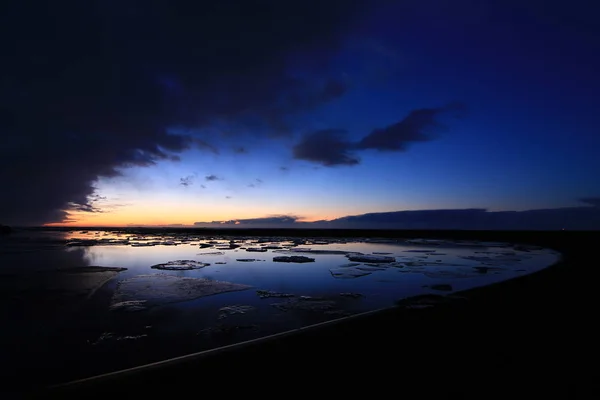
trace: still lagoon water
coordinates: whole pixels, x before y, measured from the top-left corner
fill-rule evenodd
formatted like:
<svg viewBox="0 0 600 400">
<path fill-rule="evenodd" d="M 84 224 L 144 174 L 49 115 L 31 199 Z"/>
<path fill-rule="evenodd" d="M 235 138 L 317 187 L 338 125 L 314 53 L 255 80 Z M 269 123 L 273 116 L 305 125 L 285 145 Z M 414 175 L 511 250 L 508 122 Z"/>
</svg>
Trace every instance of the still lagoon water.
<svg viewBox="0 0 600 400">
<path fill-rule="evenodd" d="M 33 365 L 54 371 L 46 380 L 51 383 L 86 377 L 253 339 L 326 321 L 394 306 L 401 300 L 426 295 L 430 299 L 532 273 L 554 264 L 561 256 L 552 250 L 529 246 L 500 243 L 410 239 L 312 239 L 288 237 L 229 237 L 176 234 L 146 235 L 122 231 L 21 231 L 0 239 L 0 298 L 2 302 L 0 344 L 5 363 L 15 371 L 25 371 Z"/>
</svg>

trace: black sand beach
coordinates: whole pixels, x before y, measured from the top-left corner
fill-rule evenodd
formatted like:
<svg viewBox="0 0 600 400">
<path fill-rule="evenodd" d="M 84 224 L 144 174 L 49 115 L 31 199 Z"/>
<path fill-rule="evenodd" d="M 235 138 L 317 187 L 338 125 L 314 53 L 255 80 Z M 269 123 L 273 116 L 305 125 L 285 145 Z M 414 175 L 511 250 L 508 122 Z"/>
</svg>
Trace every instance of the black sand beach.
<svg viewBox="0 0 600 400">
<path fill-rule="evenodd" d="M 594 285 L 592 272 L 597 262 L 595 252 L 600 236 L 597 232 L 374 231 L 312 231 L 232 230 L 206 233 L 212 234 L 327 236 L 435 238 L 502 241 L 536 245 L 556 249 L 564 255 L 560 263 L 537 273 L 462 293 L 459 298 L 427 308 L 399 308 L 351 319 L 292 335 L 159 367 L 84 382 L 37 393 L 44 396 L 103 397 L 142 397 L 166 394 L 173 396 L 226 396 L 295 397 L 301 395 L 314 397 L 383 396 L 418 398 L 451 398 L 471 397 L 486 398 L 557 395 L 565 398 L 592 397 L 596 348 L 595 293 L 585 288 Z M 22 392 L 35 387 L 36 377 L 46 373 L 32 367 L 31 374 L 20 382 L 11 382 Z"/>
</svg>

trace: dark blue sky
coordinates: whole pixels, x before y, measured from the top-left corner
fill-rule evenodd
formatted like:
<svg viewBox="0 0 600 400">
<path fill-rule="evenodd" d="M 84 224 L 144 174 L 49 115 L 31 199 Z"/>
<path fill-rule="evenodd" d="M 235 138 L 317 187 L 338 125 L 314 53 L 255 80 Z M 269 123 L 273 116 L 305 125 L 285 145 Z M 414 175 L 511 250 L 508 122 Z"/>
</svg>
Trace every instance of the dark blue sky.
<svg viewBox="0 0 600 400">
<path fill-rule="evenodd" d="M 229 55 L 222 56 L 218 32 L 213 41 L 207 31 L 182 33 L 186 39 L 157 31 L 156 38 L 132 38 L 141 18 L 136 19 L 109 1 L 103 25 L 119 17 L 125 28 L 113 37 L 125 43 L 122 53 L 100 53 L 101 62 L 123 70 L 114 91 L 99 94 L 103 89 L 91 84 L 65 100 L 66 117 L 57 122 L 35 107 L 28 112 L 13 107 L 16 124 L 4 129 L 13 135 L 4 148 L 34 153 L 39 130 L 26 145 L 15 145 L 19 117 L 36 117 L 77 138 L 56 146 L 66 152 L 89 151 L 86 157 L 68 157 L 63 168 L 58 156 L 48 161 L 55 169 L 41 176 L 3 177 L 3 183 L 25 196 L 33 192 L 36 181 L 57 194 L 49 204 L 31 203 L 28 207 L 41 207 L 36 223 L 70 221 L 75 224 L 166 224 L 290 215 L 309 221 L 375 212 L 410 210 L 480 208 L 497 211 L 584 206 L 578 199 L 600 196 L 599 113 L 600 30 L 595 21 L 599 6 L 583 1 L 383 1 L 362 4 L 350 12 L 342 1 L 325 6 L 328 18 L 291 22 L 293 29 L 265 23 L 295 12 L 280 6 L 264 24 L 259 14 L 239 19 L 235 35 L 249 35 L 250 29 L 264 29 L 254 41 L 228 37 Z M 63 62 L 55 71 L 69 70 L 61 87 L 76 87 L 77 67 Z M 142 40 L 171 44 L 176 49 L 144 53 Z M 91 138 L 99 125 L 102 133 L 119 132 L 98 147 Z M 79 166 L 90 173 L 74 178 L 78 184 L 64 187 L 69 172 Z M 77 98 L 106 96 L 106 103 L 91 101 L 79 107 Z M 112 43 L 104 38 L 87 42 L 90 48 Z M 215 14 L 227 21 L 232 9 L 223 8 Z M 174 50 L 198 54 L 189 59 Z M 280 43 L 272 35 L 294 38 Z M 204 35 L 199 43 L 193 40 L 193 34 Z M 246 63 L 246 52 L 257 59 Z M 3 208 L 19 208 L 14 201 Z M 135 74 L 152 77 L 144 81 Z M 106 70 L 91 70 L 101 76 Z M 183 142 L 172 141 L 172 133 Z M 111 155 L 102 161 L 101 153 Z"/>
</svg>

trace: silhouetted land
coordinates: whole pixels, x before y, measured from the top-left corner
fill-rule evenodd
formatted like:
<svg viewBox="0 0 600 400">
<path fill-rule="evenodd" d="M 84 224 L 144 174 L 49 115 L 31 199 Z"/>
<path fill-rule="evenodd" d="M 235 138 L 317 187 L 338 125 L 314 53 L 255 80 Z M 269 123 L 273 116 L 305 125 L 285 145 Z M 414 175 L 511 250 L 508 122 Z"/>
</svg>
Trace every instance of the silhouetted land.
<svg viewBox="0 0 600 400">
<path fill-rule="evenodd" d="M 133 396 L 138 397 L 163 393 L 200 397 L 258 396 L 266 398 L 341 397 L 454 398 L 496 398 L 551 395 L 564 398 L 592 397 L 598 338 L 595 292 L 587 290 L 600 256 L 596 253 L 600 240 L 599 232 L 392 231 L 226 230 L 194 229 L 193 233 L 254 235 L 442 238 L 518 242 L 553 248 L 564 254 L 561 262 L 538 273 L 462 293 L 466 300 L 458 300 L 426 309 L 394 309 L 232 351 L 204 357 L 163 368 L 90 382 L 61 390 L 60 394 L 81 397 Z M 29 377 L 32 381 L 45 371 L 36 371 Z M 130 230 L 152 232 L 150 228 Z"/>
</svg>

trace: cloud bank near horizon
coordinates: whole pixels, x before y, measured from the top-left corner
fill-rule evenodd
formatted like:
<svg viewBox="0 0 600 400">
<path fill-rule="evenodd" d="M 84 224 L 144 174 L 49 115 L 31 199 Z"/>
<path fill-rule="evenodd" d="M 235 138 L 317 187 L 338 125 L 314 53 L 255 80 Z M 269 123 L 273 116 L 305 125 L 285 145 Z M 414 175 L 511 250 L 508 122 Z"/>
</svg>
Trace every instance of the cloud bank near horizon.
<svg viewBox="0 0 600 400">
<path fill-rule="evenodd" d="M 600 201 L 594 205 L 587 206 L 529 210 L 525 211 L 488 211 L 484 209 L 442 209 L 369 213 L 343 217 L 327 221 L 303 222 L 298 216 L 271 216 L 262 218 L 229 220 L 225 221 L 195 222 L 194 227 L 217 228 L 302 228 L 325 229 L 425 229 L 482 230 L 600 230 Z"/>
</svg>

